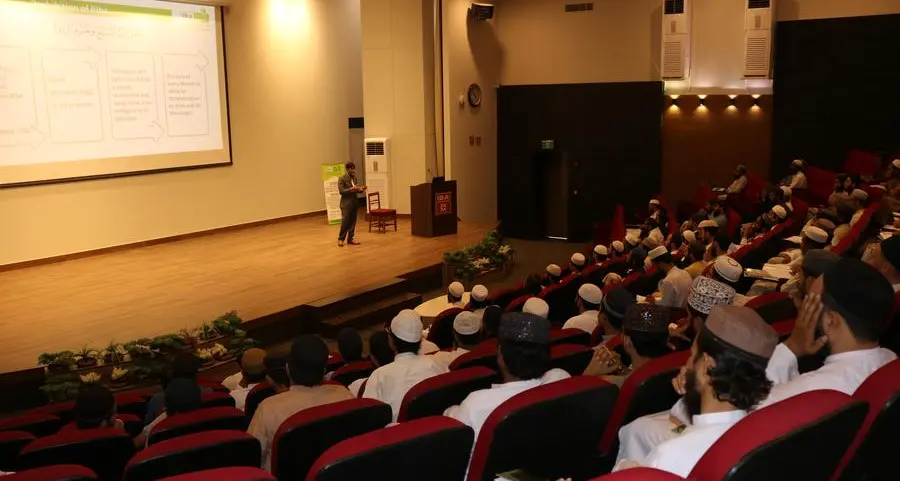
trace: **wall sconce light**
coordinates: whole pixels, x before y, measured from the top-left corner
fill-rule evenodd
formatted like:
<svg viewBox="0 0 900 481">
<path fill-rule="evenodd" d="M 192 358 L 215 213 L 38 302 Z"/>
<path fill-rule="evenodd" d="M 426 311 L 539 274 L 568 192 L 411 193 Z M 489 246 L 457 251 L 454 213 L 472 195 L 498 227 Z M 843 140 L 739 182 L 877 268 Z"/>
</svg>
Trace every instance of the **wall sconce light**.
<svg viewBox="0 0 900 481">
<path fill-rule="evenodd" d="M 735 106 L 735 102 L 736 96 L 734 95 L 729 95 L 729 106 Z"/>
<path fill-rule="evenodd" d="M 759 95 L 754 95 L 753 98 L 753 105 L 754 107 L 758 107 L 759 105 Z"/>
<path fill-rule="evenodd" d="M 676 95 L 671 97 L 671 105 L 675 107 L 678 107 L 678 96 Z"/>
</svg>

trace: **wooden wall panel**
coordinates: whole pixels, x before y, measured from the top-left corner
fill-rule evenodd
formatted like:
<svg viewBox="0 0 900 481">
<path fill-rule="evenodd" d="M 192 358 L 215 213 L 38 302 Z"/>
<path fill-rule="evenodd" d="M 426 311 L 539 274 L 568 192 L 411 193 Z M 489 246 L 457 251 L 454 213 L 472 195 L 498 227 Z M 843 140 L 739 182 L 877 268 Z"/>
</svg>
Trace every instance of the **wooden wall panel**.
<svg viewBox="0 0 900 481">
<path fill-rule="evenodd" d="M 677 98 L 674 102 L 667 97 L 662 117 L 662 185 L 663 195 L 673 208 L 681 201 L 690 201 L 697 186 L 703 183 L 725 187 L 731 181 L 734 168 L 739 164 L 745 164 L 750 171 L 764 178 L 768 177 L 771 153 L 772 95 L 764 95 L 756 99 L 749 95 L 736 96 L 733 107 L 728 95 L 708 95 L 701 106 L 698 95 L 685 95 Z"/>
</svg>

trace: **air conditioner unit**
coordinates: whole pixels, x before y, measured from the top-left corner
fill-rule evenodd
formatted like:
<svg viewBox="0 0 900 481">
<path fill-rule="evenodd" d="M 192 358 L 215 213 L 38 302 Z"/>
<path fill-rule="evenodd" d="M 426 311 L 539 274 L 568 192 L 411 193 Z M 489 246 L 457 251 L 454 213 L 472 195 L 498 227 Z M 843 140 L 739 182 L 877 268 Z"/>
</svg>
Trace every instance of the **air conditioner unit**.
<svg viewBox="0 0 900 481">
<path fill-rule="evenodd" d="M 690 0 L 664 0 L 663 5 L 662 36 L 662 55 L 660 68 L 662 80 L 683 80 L 690 74 L 690 45 L 691 37 Z"/>
<path fill-rule="evenodd" d="M 391 185 L 390 180 L 391 158 L 388 138 L 367 138 L 364 140 L 365 146 L 365 175 L 366 183 L 368 188 L 367 193 L 379 192 L 381 208 L 391 208 Z M 367 207 L 368 212 L 368 203 L 366 203 Z"/>
<path fill-rule="evenodd" d="M 775 18 L 773 14 L 775 0 L 746 0 L 745 19 L 744 67 L 744 78 L 769 78 L 771 71 L 771 57 L 773 38 L 773 30 Z"/>
</svg>

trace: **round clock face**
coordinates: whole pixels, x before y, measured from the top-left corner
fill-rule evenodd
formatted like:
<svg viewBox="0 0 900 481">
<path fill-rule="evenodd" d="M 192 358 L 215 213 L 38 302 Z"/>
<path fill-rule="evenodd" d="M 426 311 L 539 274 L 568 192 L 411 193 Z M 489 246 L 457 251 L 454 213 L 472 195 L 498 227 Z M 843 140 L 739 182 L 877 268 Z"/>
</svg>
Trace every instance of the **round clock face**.
<svg viewBox="0 0 900 481">
<path fill-rule="evenodd" d="M 473 107 L 477 107 L 481 104 L 482 98 L 482 93 L 481 89 L 479 85 L 474 83 L 469 86 L 467 95 L 469 104 Z"/>
</svg>

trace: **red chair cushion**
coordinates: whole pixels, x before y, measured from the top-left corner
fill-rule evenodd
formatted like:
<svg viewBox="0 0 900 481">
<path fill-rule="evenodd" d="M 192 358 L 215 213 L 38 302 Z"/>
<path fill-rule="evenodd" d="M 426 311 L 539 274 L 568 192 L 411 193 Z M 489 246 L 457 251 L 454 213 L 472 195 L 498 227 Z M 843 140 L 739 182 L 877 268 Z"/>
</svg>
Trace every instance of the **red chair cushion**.
<svg viewBox="0 0 900 481">
<path fill-rule="evenodd" d="M 243 412 L 233 407 L 212 407 L 168 417 L 153 427 L 150 434 L 148 443 L 151 445 L 165 440 L 187 434 L 191 434 L 202 431 L 230 429 L 245 431 L 248 423 Z"/>
<path fill-rule="evenodd" d="M 264 470 L 258 468 L 244 467 L 228 467 L 201 471 L 164 478 L 160 481 L 261 481 L 275 481 L 275 478 L 269 473 Z"/>
<path fill-rule="evenodd" d="M 20 453 L 20 467 L 33 468 L 58 464 L 77 464 L 85 466 L 94 471 L 101 480 L 114 480 L 120 478 L 125 465 L 134 452 L 134 446 L 132 440 L 124 431 L 113 428 L 79 430 L 39 438 L 23 448 Z"/>
<path fill-rule="evenodd" d="M 456 306 L 444 310 L 436 316 L 429 329 L 427 340 L 433 342 L 442 350 L 453 346 L 453 322 L 456 315 L 464 310 Z"/>
<path fill-rule="evenodd" d="M 63 465 L 56 465 L 36 468 L 18 472 L 3 477 L 3 481 L 76 481 L 97 480 L 97 475 L 91 470 L 83 466 L 68 464 Z"/>
<path fill-rule="evenodd" d="M 476 366 L 457 370 L 431 377 L 419 382 L 405 394 L 398 415 L 398 422 L 442 414 L 445 409 L 451 406 L 460 404 L 468 394 L 476 390 L 489 388 L 494 381 L 498 380 L 499 376 L 496 371 L 482 366 Z"/>
<path fill-rule="evenodd" d="M 234 466 L 258 467 L 261 463 L 261 449 L 259 440 L 243 431 L 210 431 L 186 435 L 160 442 L 148 447 L 133 457 L 126 466 L 123 481 L 150 481 L 168 476 L 172 476 L 200 470 Z"/>
<path fill-rule="evenodd" d="M 380 208 L 376 209 L 372 209 L 368 212 L 371 214 L 379 215 L 396 214 L 396 209 Z"/>
<path fill-rule="evenodd" d="M 57 432 L 61 425 L 61 421 L 59 417 L 49 414 L 33 413 L 35 414 L 28 414 L 0 421 L 0 431 L 5 431 L 12 430 L 29 432 L 38 437 L 46 436 Z"/>
</svg>

